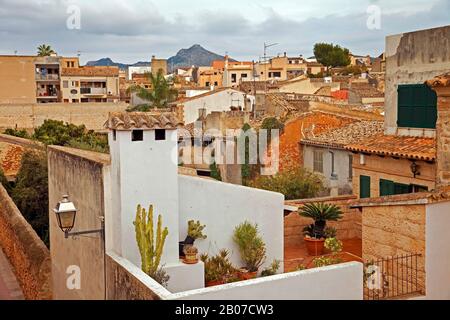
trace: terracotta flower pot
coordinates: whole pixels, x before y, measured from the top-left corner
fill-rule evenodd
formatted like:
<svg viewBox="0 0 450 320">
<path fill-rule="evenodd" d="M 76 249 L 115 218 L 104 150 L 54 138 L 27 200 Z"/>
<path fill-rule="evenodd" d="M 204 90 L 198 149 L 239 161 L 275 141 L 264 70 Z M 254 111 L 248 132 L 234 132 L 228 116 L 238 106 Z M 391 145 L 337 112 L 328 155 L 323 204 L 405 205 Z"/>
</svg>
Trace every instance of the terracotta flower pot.
<svg viewBox="0 0 450 320">
<path fill-rule="evenodd" d="M 320 239 L 308 238 L 305 237 L 304 239 L 307 249 L 309 255 L 314 256 L 318 256 L 323 254 L 324 250 L 324 245 L 325 241 L 324 239 Z"/>
<path fill-rule="evenodd" d="M 187 264 L 194 264 L 198 263 L 198 261 L 197 254 L 195 254 L 185 253 L 185 256 L 183 262 Z"/>
<path fill-rule="evenodd" d="M 210 287 L 224 284 L 225 282 L 222 280 L 215 280 L 211 281 L 207 281 L 205 285 L 206 287 Z"/>
<path fill-rule="evenodd" d="M 257 271 L 253 272 L 249 272 L 247 269 L 241 268 L 243 269 L 239 269 L 238 275 L 239 279 L 244 280 L 242 281 L 253 279 L 257 277 Z"/>
</svg>

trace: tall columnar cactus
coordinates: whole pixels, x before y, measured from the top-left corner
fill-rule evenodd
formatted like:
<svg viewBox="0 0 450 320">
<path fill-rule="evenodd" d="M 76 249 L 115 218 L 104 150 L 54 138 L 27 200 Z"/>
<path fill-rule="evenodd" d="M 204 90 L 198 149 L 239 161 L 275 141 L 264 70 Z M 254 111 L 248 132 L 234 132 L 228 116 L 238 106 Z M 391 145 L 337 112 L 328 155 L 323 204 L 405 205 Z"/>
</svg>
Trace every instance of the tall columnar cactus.
<svg viewBox="0 0 450 320">
<path fill-rule="evenodd" d="M 160 214 L 158 218 L 156 234 L 156 238 L 154 240 L 153 210 L 153 206 L 150 205 L 148 212 L 139 205 L 137 207 L 136 218 L 133 223 L 135 227 L 136 239 L 139 249 L 141 257 L 142 270 L 147 274 L 154 275 L 158 269 L 163 251 L 165 240 L 168 234 L 168 230 L 166 226 L 162 231 L 162 218 Z"/>
</svg>

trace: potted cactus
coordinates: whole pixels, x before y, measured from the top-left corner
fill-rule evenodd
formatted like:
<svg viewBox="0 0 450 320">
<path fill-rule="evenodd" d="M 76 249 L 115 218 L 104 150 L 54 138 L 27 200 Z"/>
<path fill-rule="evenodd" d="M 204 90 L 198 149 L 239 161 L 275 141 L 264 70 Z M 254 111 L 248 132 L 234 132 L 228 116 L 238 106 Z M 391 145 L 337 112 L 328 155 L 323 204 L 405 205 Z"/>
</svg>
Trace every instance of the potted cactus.
<svg viewBox="0 0 450 320">
<path fill-rule="evenodd" d="M 203 234 L 203 231 L 206 226 L 207 225 L 203 225 L 198 221 L 197 221 L 192 220 L 188 221 L 188 234 L 184 241 L 179 242 L 179 253 L 180 257 L 184 258 L 185 255 L 184 250 L 185 245 L 190 246 L 194 244 L 195 240 L 200 239 L 205 239 L 208 237 L 207 236 Z"/>
<path fill-rule="evenodd" d="M 234 231 L 233 238 L 234 241 L 238 246 L 242 261 L 244 262 L 244 267 L 239 269 L 239 277 L 243 280 L 248 280 L 256 277 L 259 267 L 264 263 L 266 256 L 266 251 L 265 244 L 258 232 L 258 226 L 245 221 L 245 222 L 237 226 Z"/>
<path fill-rule="evenodd" d="M 185 246 L 184 249 L 185 257 L 183 261 L 184 263 L 189 264 L 194 264 L 198 263 L 198 258 L 197 253 L 198 255 L 198 250 L 195 246 L 191 245 L 189 246 Z"/>
<path fill-rule="evenodd" d="M 326 229 L 326 225 L 327 221 L 339 221 L 342 217 L 342 211 L 338 206 L 324 203 L 306 203 L 299 211 L 299 215 L 305 217 L 313 219 L 314 223 L 308 226 L 303 229 L 304 239 L 309 255 L 317 256 L 323 254 L 324 248 L 324 243 L 327 235 L 332 229 Z"/>
<path fill-rule="evenodd" d="M 237 270 L 233 266 L 229 259 L 230 254 L 228 250 L 223 249 L 216 255 L 211 257 L 206 254 L 202 254 L 200 258 L 204 262 L 205 282 L 206 287 L 224 284 L 229 282 L 234 281 Z"/>
</svg>

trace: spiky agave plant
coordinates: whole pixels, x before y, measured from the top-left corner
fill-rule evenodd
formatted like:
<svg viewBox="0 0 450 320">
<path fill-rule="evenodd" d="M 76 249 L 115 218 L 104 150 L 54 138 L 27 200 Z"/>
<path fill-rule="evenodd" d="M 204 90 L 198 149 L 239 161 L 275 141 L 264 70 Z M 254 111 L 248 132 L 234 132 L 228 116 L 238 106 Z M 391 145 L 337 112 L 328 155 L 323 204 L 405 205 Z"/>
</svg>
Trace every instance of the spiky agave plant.
<svg viewBox="0 0 450 320">
<path fill-rule="evenodd" d="M 341 219 L 343 214 L 340 208 L 334 204 L 318 203 L 308 203 L 299 209 L 299 215 L 303 217 L 314 219 L 314 223 L 312 225 L 305 227 L 304 231 L 305 235 L 309 235 L 311 237 L 319 239 L 325 237 L 325 229 L 327 221 L 337 221 Z"/>
</svg>

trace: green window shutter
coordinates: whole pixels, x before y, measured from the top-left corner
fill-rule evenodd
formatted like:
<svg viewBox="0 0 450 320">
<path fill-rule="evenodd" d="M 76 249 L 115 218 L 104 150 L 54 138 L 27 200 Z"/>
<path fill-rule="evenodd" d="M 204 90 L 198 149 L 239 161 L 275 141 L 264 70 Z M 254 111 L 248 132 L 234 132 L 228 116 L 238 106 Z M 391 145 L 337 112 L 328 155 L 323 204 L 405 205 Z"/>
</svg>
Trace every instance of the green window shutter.
<svg viewBox="0 0 450 320">
<path fill-rule="evenodd" d="M 382 179 L 380 179 L 379 187 L 380 195 L 381 196 L 385 196 L 394 195 L 395 193 L 395 185 L 393 181 Z"/>
<path fill-rule="evenodd" d="M 408 85 L 398 85 L 398 111 L 397 124 L 399 127 L 426 128 L 434 129 L 436 127 L 437 115 L 437 96 L 435 92 L 425 84 L 412 84 Z"/>
<path fill-rule="evenodd" d="M 361 175 L 360 178 L 360 198 L 370 198 L 370 182 L 371 180 L 369 176 L 365 176 Z"/>
<path fill-rule="evenodd" d="M 394 183 L 394 194 L 405 194 L 412 193 L 412 186 L 410 185 L 398 183 Z"/>
</svg>

